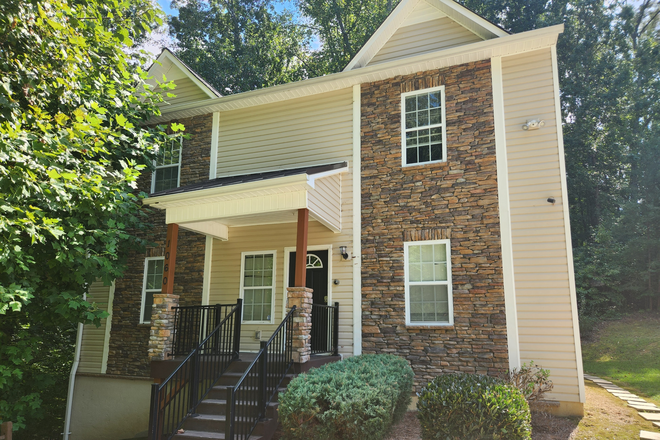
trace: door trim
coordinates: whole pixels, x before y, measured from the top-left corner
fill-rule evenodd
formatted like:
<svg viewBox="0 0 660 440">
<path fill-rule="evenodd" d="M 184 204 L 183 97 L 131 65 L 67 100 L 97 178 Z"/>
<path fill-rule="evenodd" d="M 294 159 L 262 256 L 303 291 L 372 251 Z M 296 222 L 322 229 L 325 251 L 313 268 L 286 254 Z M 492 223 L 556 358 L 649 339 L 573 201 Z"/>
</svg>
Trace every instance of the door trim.
<svg viewBox="0 0 660 440">
<path fill-rule="evenodd" d="M 328 295 L 328 304 L 332 304 L 332 291 L 333 279 L 332 274 L 333 245 L 313 245 L 307 247 L 307 251 L 328 250 L 328 264 L 327 268 L 328 272 L 328 285 L 327 289 Z M 286 307 L 287 289 L 289 287 L 289 267 L 290 253 L 296 251 L 296 247 L 284 247 L 284 267 L 282 313 L 282 320 L 286 315 Z"/>
</svg>

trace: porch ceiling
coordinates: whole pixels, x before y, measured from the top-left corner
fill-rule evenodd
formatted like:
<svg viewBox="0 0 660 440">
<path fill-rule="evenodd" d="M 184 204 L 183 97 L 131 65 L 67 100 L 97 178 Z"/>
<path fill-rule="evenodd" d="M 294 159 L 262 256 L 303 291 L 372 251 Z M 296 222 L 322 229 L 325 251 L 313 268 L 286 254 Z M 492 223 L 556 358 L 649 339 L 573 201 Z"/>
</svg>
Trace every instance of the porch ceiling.
<svg viewBox="0 0 660 440">
<path fill-rule="evenodd" d="M 151 195 L 142 202 L 157 209 L 165 210 L 167 224 L 176 223 L 183 228 L 224 240 L 229 240 L 229 227 L 296 222 L 298 209 L 308 208 L 311 216 L 334 232 L 341 232 L 341 174 L 349 170 L 346 161 L 335 164 L 276 171 L 256 174 L 224 177 Z"/>
</svg>

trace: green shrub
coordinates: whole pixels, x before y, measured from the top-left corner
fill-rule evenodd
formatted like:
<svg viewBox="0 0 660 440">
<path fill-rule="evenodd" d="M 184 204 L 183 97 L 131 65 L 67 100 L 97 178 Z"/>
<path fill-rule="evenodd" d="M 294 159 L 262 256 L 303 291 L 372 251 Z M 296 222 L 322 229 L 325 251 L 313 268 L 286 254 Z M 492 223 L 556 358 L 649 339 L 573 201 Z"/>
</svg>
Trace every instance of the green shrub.
<svg viewBox="0 0 660 440">
<path fill-rule="evenodd" d="M 405 359 L 390 355 L 362 355 L 326 365 L 303 374 L 292 380 L 285 393 L 280 396 L 279 417 L 284 439 L 337 439 L 374 440 L 384 438 L 392 425 L 404 415 L 411 400 L 414 373 Z"/>
<path fill-rule="evenodd" d="M 505 372 L 500 378 L 506 383 L 521 391 L 521 392 L 529 404 L 542 399 L 545 393 L 553 390 L 553 383 L 549 378 L 550 371 L 542 368 L 530 361 L 530 364 L 524 363 L 519 370 L 516 368 L 510 371 Z"/>
<path fill-rule="evenodd" d="M 515 440 L 531 438 L 531 417 L 528 404 L 520 391 L 504 383 L 499 379 L 481 375 L 461 374 L 449 374 L 437 377 L 419 392 L 418 415 L 424 440 L 436 439 L 449 440 Z"/>
</svg>

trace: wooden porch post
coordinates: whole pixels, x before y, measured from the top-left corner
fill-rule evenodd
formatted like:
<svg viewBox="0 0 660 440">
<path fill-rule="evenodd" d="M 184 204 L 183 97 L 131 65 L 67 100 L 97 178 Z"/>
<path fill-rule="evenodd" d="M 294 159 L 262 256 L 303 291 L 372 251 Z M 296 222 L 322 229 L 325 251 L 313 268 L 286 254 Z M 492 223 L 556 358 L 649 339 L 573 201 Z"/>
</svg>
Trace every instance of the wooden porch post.
<svg viewBox="0 0 660 440">
<path fill-rule="evenodd" d="M 175 270 L 178 239 L 178 232 L 179 228 L 178 224 L 168 224 L 166 241 L 164 265 L 163 270 L 162 290 L 161 293 L 170 295 L 174 293 L 174 276 Z"/>
<path fill-rule="evenodd" d="M 299 209 L 298 214 L 295 271 L 294 286 L 287 288 L 287 299 L 288 307 L 296 306 L 296 311 L 294 314 L 292 326 L 292 335 L 293 361 L 297 363 L 304 363 L 310 360 L 311 352 L 311 318 L 313 297 L 312 296 L 312 289 L 306 287 L 306 276 L 307 244 L 309 213 L 308 209 Z"/>
<path fill-rule="evenodd" d="M 306 287 L 306 270 L 307 252 L 308 232 L 309 212 L 307 208 L 298 209 L 297 233 L 296 250 L 295 273 L 294 287 Z"/>
<path fill-rule="evenodd" d="M 174 294 L 174 279 L 178 239 L 178 224 L 168 224 L 166 240 L 163 270 L 162 286 L 161 293 L 153 295 L 153 303 L 151 321 L 151 327 L 148 353 L 151 360 L 165 360 L 167 356 L 172 350 L 173 337 L 174 313 L 173 307 L 178 305 L 179 296 Z"/>
</svg>

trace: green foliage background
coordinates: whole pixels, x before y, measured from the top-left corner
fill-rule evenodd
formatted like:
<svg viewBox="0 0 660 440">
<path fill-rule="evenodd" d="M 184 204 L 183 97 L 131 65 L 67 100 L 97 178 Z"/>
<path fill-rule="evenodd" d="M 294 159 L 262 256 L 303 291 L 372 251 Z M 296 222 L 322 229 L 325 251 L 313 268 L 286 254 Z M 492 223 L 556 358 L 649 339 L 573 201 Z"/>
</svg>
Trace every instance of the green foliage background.
<svg viewBox="0 0 660 440">
<path fill-rule="evenodd" d="M 126 249 L 143 244 L 129 232 L 145 225 L 134 189 L 139 172 L 149 165 L 160 144 L 169 140 L 162 127 L 147 128 L 141 125 L 158 112 L 157 105 L 171 85 L 165 84 L 155 93 L 145 85 L 146 73 L 123 50 L 163 21 L 149 0 L 78 1 L 74 0 L 31 1 L 5 0 L 0 3 L 0 268 L 0 421 L 12 420 L 22 439 L 58 438 L 62 433 L 67 377 L 73 356 L 76 322 L 98 322 L 107 314 L 85 300 L 86 287 L 98 278 L 108 283 L 123 273 Z"/>
</svg>

